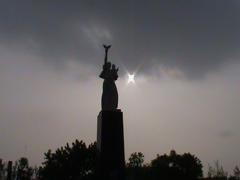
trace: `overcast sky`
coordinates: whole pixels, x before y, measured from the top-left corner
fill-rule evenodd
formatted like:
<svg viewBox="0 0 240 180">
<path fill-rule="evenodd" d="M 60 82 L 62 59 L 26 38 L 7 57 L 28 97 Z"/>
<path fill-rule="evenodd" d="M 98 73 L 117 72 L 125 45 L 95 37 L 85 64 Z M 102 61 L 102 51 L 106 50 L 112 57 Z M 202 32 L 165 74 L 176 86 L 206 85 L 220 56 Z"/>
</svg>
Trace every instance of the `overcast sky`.
<svg viewBox="0 0 240 180">
<path fill-rule="evenodd" d="M 0 148 L 0 157 L 3 161 L 16 160 L 23 156 L 28 156 L 31 165 L 43 163 L 44 152 L 50 149 L 54 150 L 77 139 L 82 140 L 88 144 L 96 141 L 97 116 L 101 108 L 102 79 L 98 77 L 101 71 L 104 60 L 104 49 L 101 44 L 112 44 L 109 53 L 109 60 L 119 68 L 119 78 L 116 82 L 119 94 L 119 107 L 124 113 L 125 152 L 126 160 L 134 151 L 141 151 L 145 156 L 145 162 L 149 162 L 159 154 L 169 153 L 173 148 L 178 153 L 191 152 L 203 162 L 205 173 L 210 162 L 211 166 L 217 160 L 230 175 L 236 165 L 240 166 L 240 157 L 239 153 L 240 145 L 240 70 L 240 0 L 184 0 L 120 1 L 69 1 L 59 0 L 47 1 L 7 0 L 0 3 Z M 135 72 L 135 83 L 127 84 L 126 76 Z"/>
</svg>

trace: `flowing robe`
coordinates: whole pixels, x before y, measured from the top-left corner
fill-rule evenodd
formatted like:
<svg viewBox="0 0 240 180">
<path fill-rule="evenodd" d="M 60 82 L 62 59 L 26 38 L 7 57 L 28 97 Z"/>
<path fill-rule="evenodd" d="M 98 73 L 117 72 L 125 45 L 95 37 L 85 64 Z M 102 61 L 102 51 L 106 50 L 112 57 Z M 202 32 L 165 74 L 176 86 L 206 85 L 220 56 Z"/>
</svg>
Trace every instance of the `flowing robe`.
<svg viewBox="0 0 240 180">
<path fill-rule="evenodd" d="M 116 110 L 118 106 L 118 95 L 117 88 L 115 82 L 117 79 L 118 78 L 117 71 L 116 69 L 109 69 L 111 70 L 104 69 L 100 75 L 99 77 L 104 79 L 103 86 L 102 100 L 101 102 L 102 106 L 102 110 Z"/>
</svg>

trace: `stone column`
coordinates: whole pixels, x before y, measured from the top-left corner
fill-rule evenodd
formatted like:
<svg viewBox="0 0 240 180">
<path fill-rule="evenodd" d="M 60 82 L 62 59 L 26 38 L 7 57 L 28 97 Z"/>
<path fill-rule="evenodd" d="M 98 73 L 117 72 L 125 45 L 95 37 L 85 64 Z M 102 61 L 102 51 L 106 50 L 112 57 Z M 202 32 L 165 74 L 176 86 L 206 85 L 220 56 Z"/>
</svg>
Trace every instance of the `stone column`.
<svg viewBox="0 0 240 180">
<path fill-rule="evenodd" d="M 123 119 L 123 113 L 119 109 L 114 111 L 101 111 L 98 116 L 97 139 L 98 159 L 97 172 L 98 180 L 125 180 L 125 163 L 124 142 Z"/>
</svg>

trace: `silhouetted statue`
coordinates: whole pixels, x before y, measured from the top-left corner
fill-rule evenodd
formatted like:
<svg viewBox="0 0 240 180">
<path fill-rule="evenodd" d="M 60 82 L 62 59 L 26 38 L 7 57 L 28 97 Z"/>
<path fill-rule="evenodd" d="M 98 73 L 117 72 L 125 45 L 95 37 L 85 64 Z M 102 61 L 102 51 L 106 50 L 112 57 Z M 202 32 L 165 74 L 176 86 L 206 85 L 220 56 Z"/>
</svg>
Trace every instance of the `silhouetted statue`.
<svg viewBox="0 0 240 180">
<path fill-rule="evenodd" d="M 116 110 L 118 106 L 118 95 L 117 88 L 115 84 L 116 79 L 117 81 L 118 76 L 117 71 L 118 73 L 118 68 L 116 69 L 114 64 L 112 64 L 109 62 L 107 62 L 107 58 L 108 50 L 111 46 L 109 46 L 103 45 L 105 49 L 105 59 L 103 67 L 103 71 L 101 73 L 99 77 L 104 79 L 103 85 L 102 102 L 101 101 L 102 106 L 102 110 Z"/>
</svg>

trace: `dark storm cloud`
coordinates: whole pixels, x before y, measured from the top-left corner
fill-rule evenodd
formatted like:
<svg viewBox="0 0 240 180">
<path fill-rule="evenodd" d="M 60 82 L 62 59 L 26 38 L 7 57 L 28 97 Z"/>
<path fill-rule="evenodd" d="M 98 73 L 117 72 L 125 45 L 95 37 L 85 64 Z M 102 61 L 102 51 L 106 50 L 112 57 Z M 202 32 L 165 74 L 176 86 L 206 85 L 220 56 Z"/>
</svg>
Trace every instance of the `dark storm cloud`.
<svg viewBox="0 0 240 180">
<path fill-rule="evenodd" d="M 171 68 L 178 68 L 186 73 L 190 77 L 200 77 L 207 72 L 215 69 L 223 64 L 237 59 L 239 55 L 240 39 L 239 33 L 240 31 L 240 3 L 236 0 L 229 1 L 227 0 L 211 0 L 205 1 L 197 0 L 193 1 L 189 0 L 174 1 L 170 0 L 145 2 L 146 1 L 65 1 L 61 0 L 55 1 L 2 1 L 0 8 L 0 34 L 2 44 L 16 44 L 30 49 L 37 53 L 52 63 L 59 66 L 68 59 L 75 59 L 87 63 L 92 63 L 98 65 L 102 63 L 99 58 L 102 58 L 103 53 L 102 43 L 112 44 L 111 54 L 111 59 L 115 61 L 121 61 L 131 69 L 135 69 L 143 60 L 145 63 L 141 70 L 146 73 L 161 65 Z"/>
</svg>

